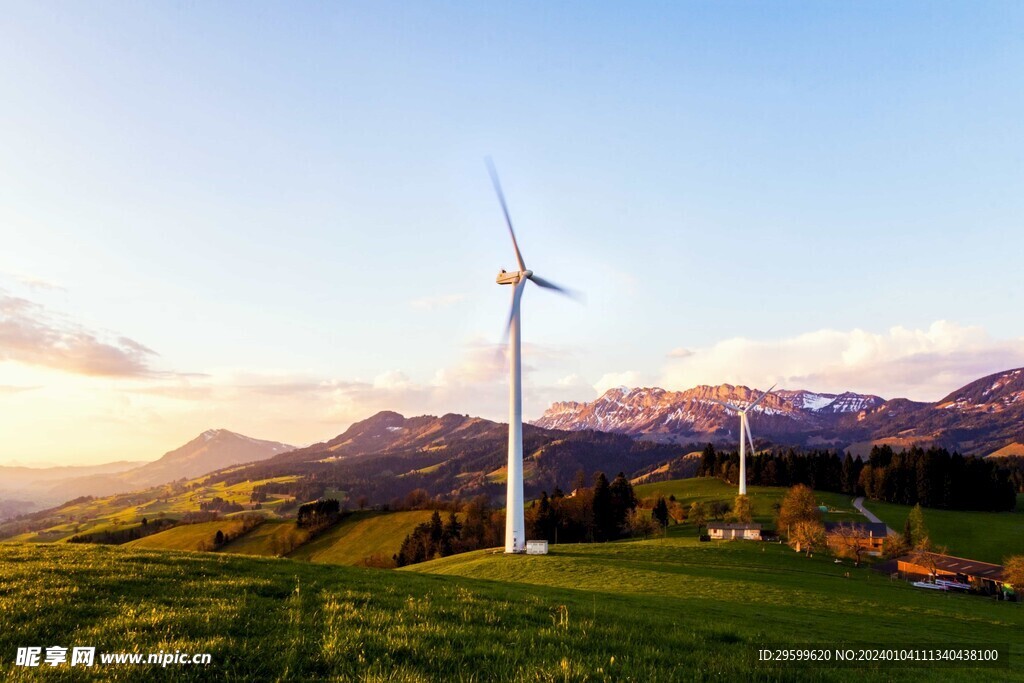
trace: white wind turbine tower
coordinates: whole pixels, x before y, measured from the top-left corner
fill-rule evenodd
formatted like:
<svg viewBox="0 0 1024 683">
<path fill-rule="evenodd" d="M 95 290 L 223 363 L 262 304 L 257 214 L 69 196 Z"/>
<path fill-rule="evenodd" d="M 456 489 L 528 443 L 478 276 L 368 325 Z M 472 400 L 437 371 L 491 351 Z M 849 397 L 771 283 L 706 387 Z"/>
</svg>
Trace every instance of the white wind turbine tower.
<svg viewBox="0 0 1024 683">
<path fill-rule="evenodd" d="M 511 309 L 505 334 L 508 341 L 508 351 L 510 375 L 510 388 L 505 549 L 505 553 L 519 553 L 525 551 L 526 537 L 524 513 L 522 411 L 521 338 L 521 300 L 527 281 L 531 281 L 538 286 L 571 296 L 572 292 L 538 276 L 526 267 L 518 246 L 507 206 L 494 164 L 488 159 L 487 164 L 510 234 L 518 268 L 515 272 L 500 271 L 496 279 L 498 285 L 513 285 Z"/>
<path fill-rule="evenodd" d="M 729 409 L 738 413 L 740 417 L 740 433 L 739 456 L 740 462 L 739 485 L 739 495 L 746 495 L 745 439 L 749 441 L 752 453 L 755 452 L 752 436 L 749 426 L 748 412 L 756 406 L 773 390 L 776 385 L 774 383 L 771 388 L 760 395 L 756 400 L 745 407 L 741 408 L 731 403 L 715 400 L 715 402 Z"/>
</svg>

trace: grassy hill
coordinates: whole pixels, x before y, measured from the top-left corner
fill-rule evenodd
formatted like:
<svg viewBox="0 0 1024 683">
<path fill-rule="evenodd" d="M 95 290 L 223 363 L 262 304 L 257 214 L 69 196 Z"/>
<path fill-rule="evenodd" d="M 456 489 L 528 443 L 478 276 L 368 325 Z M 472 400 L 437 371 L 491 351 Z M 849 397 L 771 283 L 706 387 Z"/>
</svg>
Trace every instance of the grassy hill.
<svg viewBox="0 0 1024 683">
<path fill-rule="evenodd" d="M 399 549 L 404 538 L 419 524 L 429 521 L 433 510 L 418 510 L 386 513 L 374 512 L 357 512 L 346 518 L 338 525 L 291 553 L 289 558 L 323 563 L 357 565 L 370 556 L 377 555 L 389 560 Z"/>
<path fill-rule="evenodd" d="M 643 484 L 633 487 L 638 498 L 663 496 L 667 498 L 674 495 L 676 500 L 687 506 L 694 502 L 712 503 L 718 501 L 732 503 L 737 495 L 737 487 L 712 476 L 695 478 L 671 480 L 649 484 Z M 751 502 L 755 521 L 774 527 L 775 505 L 781 503 L 787 489 L 779 487 L 749 486 L 747 492 Z M 846 520 L 863 521 L 864 517 L 853 508 L 852 499 L 846 495 L 828 492 L 814 492 L 820 504 L 830 507 L 830 512 L 822 516 L 827 521 L 842 521 Z"/>
<path fill-rule="evenodd" d="M 924 643 L 937 642 L 1012 643 L 1015 658 L 1024 653 L 1024 644 L 1016 630 L 1024 623 L 1024 611 L 1017 605 L 969 596 L 938 595 L 846 563 L 837 565 L 824 554 L 809 559 L 782 545 L 734 541 L 699 543 L 694 538 L 671 537 L 652 541 L 554 546 L 552 555 L 507 557 L 482 551 L 449 557 L 399 570 L 558 589 L 572 589 L 591 593 L 594 606 L 614 604 L 623 610 L 644 609 L 655 619 L 671 620 L 673 628 L 703 639 L 708 650 L 725 653 L 735 643 L 735 650 L 752 643 Z M 705 665 L 716 666 L 716 657 L 711 655 Z M 1010 678 L 1024 675 L 1018 668 Z"/>
<path fill-rule="evenodd" d="M 1000 563 L 1009 555 L 1024 554 L 1024 494 L 1019 494 L 1016 511 L 1000 513 L 945 510 L 923 508 L 924 516 L 933 543 L 948 548 L 949 553 L 977 560 Z M 716 478 L 691 478 L 635 486 L 637 496 L 675 495 L 677 500 L 687 505 L 693 502 L 733 501 L 737 489 Z M 774 504 L 780 503 L 786 492 L 786 488 L 750 486 L 747 491 L 753 506 L 755 521 L 774 526 Z M 855 511 L 850 496 L 828 492 L 814 492 L 820 503 L 829 507 L 831 511 L 822 517 L 827 521 L 864 521 L 865 517 Z M 866 500 L 864 505 L 895 530 L 901 531 L 911 507 Z"/>
<path fill-rule="evenodd" d="M 273 482 L 284 483 L 296 480 L 295 476 L 246 481 L 228 485 L 224 482 L 210 482 L 207 477 L 132 493 L 93 498 L 69 503 L 47 513 L 40 529 L 12 536 L 9 541 L 52 542 L 64 540 L 74 535 L 129 528 L 140 523 L 143 518 L 153 520 L 163 517 L 176 519 L 185 513 L 199 510 L 201 504 L 219 498 L 251 508 L 250 498 L 255 486 Z M 292 496 L 270 495 L 262 505 L 261 513 L 271 518 L 276 517 L 280 506 L 293 500 Z M 0 533 L 21 523 L 13 521 L 0 525 Z"/>
<path fill-rule="evenodd" d="M 224 545 L 220 550 L 225 553 L 271 557 L 279 555 L 278 549 L 283 547 L 283 541 L 290 534 L 298 533 L 295 522 L 291 520 L 270 520 L 261 524 L 249 532 Z"/>
<path fill-rule="evenodd" d="M 1008 555 L 1024 555 L 1024 494 L 1018 494 L 1016 511 L 1003 513 L 944 510 L 927 508 L 922 509 L 931 540 L 938 545 L 947 547 L 950 554 L 988 562 L 1002 563 Z M 864 506 L 895 530 L 902 531 L 911 507 L 865 500 Z"/>
<path fill-rule="evenodd" d="M 856 639 L 881 645 L 910 644 L 1010 643 L 1014 657 L 1024 656 L 1024 610 L 1018 605 L 965 596 L 937 595 L 820 557 L 808 559 L 778 545 L 737 542 L 703 543 L 673 537 L 664 540 L 556 547 L 552 556 L 534 557 L 472 553 L 419 565 L 412 571 L 382 571 L 215 553 L 197 553 L 61 544 L 0 544 L 1 606 L 6 625 L 0 632 L 0 676 L 17 679 L 68 677 L 71 670 L 16 669 L 13 650 L 25 645 L 94 645 L 101 652 L 180 651 L 213 655 L 209 666 L 110 666 L 94 672 L 111 681 L 158 680 L 578 681 L 768 680 L 848 681 L 921 680 L 922 669 L 841 669 L 801 667 L 780 671 L 755 668 L 752 658 L 758 647 L 780 642 L 830 644 Z M 950 681 L 1024 680 L 1021 669 L 977 670 L 956 667 L 930 672 Z"/>
<path fill-rule="evenodd" d="M 240 533 L 243 527 L 243 522 L 239 520 L 224 519 L 217 521 L 183 525 L 171 528 L 167 530 L 126 543 L 125 547 L 173 550 L 202 550 L 212 548 L 214 539 L 218 530 L 223 532 L 225 536 Z"/>
<path fill-rule="evenodd" d="M 288 557 L 311 562 L 348 565 L 359 565 L 374 554 L 387 561 L 398 551 L 402 541 L 417 525 L 430 519 L 432 510 L 419 511 L 382 512 L 374 511 L 355 512 L 327 531 L 289 553 Z M 241 528 L 243 523 L 230 517 L 218 521 L 180 526 L 126 544 L 134 547 L 171 550 L 207 550 L 218 529 L 227 535 L 236 534 Z M 296 529 L 294 521 L 269 520 L 222 546 L 218 551 L 231 554 L 273 557 L 279 555 L 284 537 L 305 533 Z"/>
</svg>

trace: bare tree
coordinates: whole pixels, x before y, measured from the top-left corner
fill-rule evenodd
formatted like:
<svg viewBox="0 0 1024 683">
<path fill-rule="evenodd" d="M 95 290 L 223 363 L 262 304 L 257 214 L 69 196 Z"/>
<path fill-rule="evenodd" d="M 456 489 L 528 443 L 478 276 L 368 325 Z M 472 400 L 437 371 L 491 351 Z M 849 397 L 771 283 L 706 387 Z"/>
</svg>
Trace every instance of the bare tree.
<svg viewBox="0 0 1024 683">
<path fill-rule="evenodd" d="M 864 545 L 865 535 L 851 523 L 843 521 L 828 534 L 829 546 L 833 548 L 837 556 L 853 560 L 858 568 L 868 548 Z"/>
</svg>

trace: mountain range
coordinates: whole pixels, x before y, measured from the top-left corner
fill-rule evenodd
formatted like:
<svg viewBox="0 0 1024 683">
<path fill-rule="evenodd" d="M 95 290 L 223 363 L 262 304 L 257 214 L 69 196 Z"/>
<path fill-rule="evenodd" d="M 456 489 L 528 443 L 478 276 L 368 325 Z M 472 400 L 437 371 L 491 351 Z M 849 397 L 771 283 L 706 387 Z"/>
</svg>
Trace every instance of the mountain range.
<svg viewBox="0 0 1024 683">
<path fill-rule="evenodd" d="M 162 485 L 206 475 L 208 482 L 238 483 L 286 477 L 291 483 L 274 485 L 283 493 L 306 501 L 339 489 L 378 505 L 423 488 L 429 495 L 460 496 L 488 495 L 497 502 L 504 498 L 507 425 L 480 418 L 455 414 L 409 417 L 387 410 L 354 424 L 332 440 L 297 449 L 282 443 L 254 439 L 222 429 L 208 431 L 151 463 L 124 462 L 86 468 L 0 468 L 0 520 L 31 508 L 84 496 L 139 492 L 139 501 L 164 495 Z M 761 395 L 758 390 L 724 384 L 676 392 L 655 388 L 613 388 L 594 401 L 554 403 L 537 422 L 524 426 L 524 476 L 528 495 L 573 486 L 579 471 L 623 472 L 636 478 L 690 476 L 702 445 L 709 441 L 733 450 L 737 445 L 738 418 L 718 401 L 745 406 Z M 873 444 L 889 444 L 897 448 L 918 444 L 943 446 L 970 455 L 1024 455 L 1024 368 L 982 377 L 932 404 L 849 392 L 835 394 L 798 390 L 775 390 L 751 411 L 751 429 L 758 445 L 842 448 L 863 456 Z"/>
<path fill-rule="evenodd" d="M 850 392 L 836 394 L 799 390 L 776 390 L 750 411 L 751 433 L 762 442 L 783 445 L 845 448 L 861 455 L 874 444 L 890 444 L 897 448 L 914 444 L 943 446 L 969 455 L 1024 454 L 1024 369 L 1013 369 L 976 380 L 934 403 L 918 402 L 900 398 L 887 400 L 877 396 Z M 538 427 L 571 431 L 594 429 L 662 442 L 735 444 L 738 440 L 738 419 L 735 412 L 718 402 L 732 403 L 742 408 L 752 403 L 762 392 L 747 387 L 724 384 L 717 386 L 702 385 L 685 391 L 669 391 L 658 388 L 612 388 L 592 402 L 555 402 L 534 425 Z"/>
<path fill-rule="evenodd" d="M 308 498 L 316 498 L 325 489 L 340 489 L 367 496 L 371 503 L 385 503 L 421 488 L 432 495 L 469 497 L 485 493 L 497 501 L 504 500 L 508 425 L 466 415 L 420 416 L 407 418 L 395 412 L 384 411 L 351 426 L 336 438 L 229 471 L 211 475 L 211 481 L 224 480 L 227 484 L 296 475 L 311 485 L 299 492 Z M 682 446 L 638 440 L 628 435 L 591 431 L 564 431 L 524 425 L 524 479 L 528 495 L 570 485 L 581 469 L 589 475 L 599 469 L 611 474 L 632 472 L 678 459 L 687 453 Z"/>
<path fill-rule="evenodd" d="M 166 453 L 155 461 L 120 461 L 98 465 L 37 468 L 0 466 L 0 519 L 27 511 L 39 505 L 61 502 L 86 495 L 101 496 L 144 489 L 185 478 L 192 478 L 227 467 L 265 459 L 294 449 L 286 444 L 255 439 L 223 429 L 210 429 L 184 445 Z"/>
</svg>

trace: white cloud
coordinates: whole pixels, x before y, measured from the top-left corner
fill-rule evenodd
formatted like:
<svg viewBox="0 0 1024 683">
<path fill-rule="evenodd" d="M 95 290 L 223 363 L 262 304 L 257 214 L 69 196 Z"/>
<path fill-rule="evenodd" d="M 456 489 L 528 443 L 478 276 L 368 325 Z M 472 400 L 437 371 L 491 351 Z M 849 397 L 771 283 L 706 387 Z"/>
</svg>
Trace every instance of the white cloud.
<svg viewBox="0 0 1024 683">
<path fill-rule="evenodd" d="M 625 371 L 621 372 L 606 373 L 598 380 L 593 385 L 594 390 L 600 395 L 612 388 L 620 386 L 635 387 L 641 384 L 640 374 L 634 371 Z"/>
<path fill-rule="evenodd" d="M 877 394 L 887 398 L 900 397 L 931 401 L 937 400 L 957 388 L 987 374 L 1024 365 L 1024 339 L 994 340 L 980 327 L 962 326 L 946 321 L 937 321 L 926 329 L 909 329 L 897 325 L 886 332 L 821 330 L 779 340 L 761 341 L 741 338 L 729 339 L 670 361 L 664 369 L 661 382 L 665 388 L 684 389 L 700 384 L 729 383 L 763 388 L 777 381 L 782 388 L 837 392 L 847 390 Z"/>
<path fill-rule="evenodd" d="M 373 385 L 374 389 L 404 389 L 409 388 L 412 384 L 410 378 L 405 373 L 398 370 L 391 370 L 379 374 L 374 378 Z"/>
</svg>

